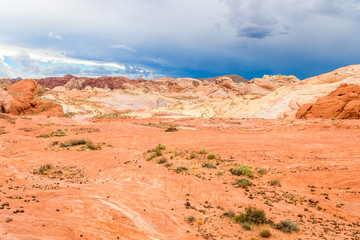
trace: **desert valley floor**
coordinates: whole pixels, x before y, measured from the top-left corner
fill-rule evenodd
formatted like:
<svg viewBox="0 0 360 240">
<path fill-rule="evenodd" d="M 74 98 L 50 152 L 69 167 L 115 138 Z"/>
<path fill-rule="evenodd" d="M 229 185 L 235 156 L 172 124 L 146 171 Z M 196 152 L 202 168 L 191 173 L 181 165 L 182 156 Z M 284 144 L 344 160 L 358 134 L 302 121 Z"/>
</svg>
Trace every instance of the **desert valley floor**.
<svg viewBox="0 0 360 240">
<path fill-rule="evenodd" d="M 0 163 L 0 240 L 20 239 L 162 239 L 261 239 L 259 231 L 269 229 L 274 239 L 360 239 L 360 120 L 280 120 L 201 118 L 168 119 L 160 118 L 132 119 L 128 118 L 84 120 L 77 118 L 34 116 L 16 116 L 1 114 Z M 249 206 L 264 210 L 268 219 L 275 223 L 289 218 L 299 226 L 299 232 L 284 233 L 266 224 L 252 226 L 252 230 L 246 230 L 228 215 L 242 213 Z M 238 186 L 237 181 L 241 176 L 232 175 L 229 170 L 240 164 L 251 166 L 254 173 L 251 186 L 244 188 Z M 94 147 L 83 145 L 70 146 L 63 143 L 71 139 L 91 140 Z M 153 155 L 160 143 L 162 156 Z M 207 159 L 209 153 L 214 153 L 215 159 Z M 165 132 L 169 128 L 177 128 L 176 132 Z"/>
</svg>

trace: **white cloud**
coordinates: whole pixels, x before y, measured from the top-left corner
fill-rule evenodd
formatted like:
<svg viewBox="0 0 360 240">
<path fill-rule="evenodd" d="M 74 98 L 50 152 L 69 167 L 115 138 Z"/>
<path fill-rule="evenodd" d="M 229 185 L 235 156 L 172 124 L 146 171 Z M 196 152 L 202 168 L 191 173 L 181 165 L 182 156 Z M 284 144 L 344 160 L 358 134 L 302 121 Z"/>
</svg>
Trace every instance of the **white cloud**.
<svg viewBox="0 0 360 240">
<path fill-rule="evenodd" d="M 63 38 L 63 36 L 56 34 L 52 32 L 49 32 L 48 35 L 49 37 L 54 38 L 60 40 L 64 39 Z"/>
<path fill-rule="evenodd" d="M 137 51 L 133 48 L 129 46 L 122 44 L 113 44 L 115 45 L 111 45 L 110 48 L 118 49 L 127 51 L 131 52 L 135 52 Z"/>
</svg>

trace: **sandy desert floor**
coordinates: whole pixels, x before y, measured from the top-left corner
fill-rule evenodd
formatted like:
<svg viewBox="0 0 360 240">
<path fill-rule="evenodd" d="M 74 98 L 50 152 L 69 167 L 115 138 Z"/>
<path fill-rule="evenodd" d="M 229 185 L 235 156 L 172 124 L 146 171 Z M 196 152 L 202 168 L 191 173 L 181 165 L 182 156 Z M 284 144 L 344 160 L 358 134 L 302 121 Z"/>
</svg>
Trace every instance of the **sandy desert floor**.
<svg viewBox="0 0 360 240">
<path fill-rule="evenodd" d="M 273 239 L 360 239 L 360 120 L 241 120 L 219 119 L 103 119 L 90 121 L 42 116 L 18 116 L 0 115 L 0 240 L 18 239 L 185 239 L 261 239 L 259 232 L 264 229 L 270 230 Z M 284 233 L 267 225 L 252 226 L 252 230 L 247 231 L 226 214 L 230 212 L 241 213 L 249 205 L 265 211 L 266 217 L 276 223 L 289 218 L 298 224 L 300 232 Z M 243 177 L 230 174 L 229 169 L 239 164 L 251 166 L 255 173 L 251 180 L 253 185 L 245 189 L 237 186 L 235 181 Z M 91 150 L 83 146 L 60 146 L 69 139 L 85 139 L 101 146 L 101 150 Z M 166 146 L 161 156 L 149 160 L 152 150 L 160 143 Z M 216 153 L 216 159 L 208 160 L 205 154 L 199 154 L 202 148 L 208 153 Z M 40 166 L 50 163 L 51 167 L 44 175 L 39 172 Z M 180 130 L 176 132 L 164 132 L 171 125 Z M 201 167 L 208 162 L 213 163 L 217 169 Z M 277 179 L 281 185 L 271 186 L 269 181 Z M 256 172 L 262 168 L 268 169 L 266 175 Z M 62 132 L 64 136 L 54 136 L 53 132 Z M 160 164 L 158 160 L 164 157 L 166 162 Z M 176 171 L 180 166 L 188 170 Z M 194 221 L 189 222 L 189 216 L 194 216 Z M 47 133 L 50 137 L 38 137 Z"/>
</svg>

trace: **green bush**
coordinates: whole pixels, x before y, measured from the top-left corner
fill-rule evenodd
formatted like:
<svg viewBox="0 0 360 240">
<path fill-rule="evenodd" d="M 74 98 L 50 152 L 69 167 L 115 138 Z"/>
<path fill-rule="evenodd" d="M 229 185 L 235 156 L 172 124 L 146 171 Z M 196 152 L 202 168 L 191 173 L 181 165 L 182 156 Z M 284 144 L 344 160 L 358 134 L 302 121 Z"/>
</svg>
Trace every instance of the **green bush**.
<svg viewBox="0 0 360 240">
<path fill-rule="evenodd" d="M 158 164 L 162 164 L 167 162 L 167 159 L 164 157 L 163 157 L 158 160 Z"/>
<path fill-rule="evenodd" d="M 244 188 L 245 188 L 252 185 L 252 183 L 249 179 L 245 178 L 240 178 L 242 179 L 238 179 L 237 182 L 238 186 Z"/>
<path fill-rule="evenodd" d="M 259 224 L 263 224 L 267 222 L 267 220 L 265 216 L 265 212 L 263 210 L 250 207 L 249 207 L 245 209 L 245 213 L 241 213 L 238 215 L 234 217 L 235 222 L 240 223 L 246 223 Z"/>
<path fill-rule="evenodd" d="M 238 175 L 236 176 L 244 175 L 249 177 L 253 177 L 253 173 L 252 168 L 251 166 L 248 166 L 240 164 L 238 167 L 231 168 L 230 171 L 233 175 Z"/>
<path fill-rule="evenodd" d="M 53 167 L 52 166 L 51 164 L 45 164 L 47 165 L 43 165 L 39 168 L 38 172 L 42 175 L 47 175 L 49 170 Z"/>
<path fill-rule="evenodd" d="M 161 150 L 165 150 L 166 148 L 166 146 L 159 143 L 157 147 L 155 148 Z"/>
<path fill-rule="evenodd" d="M 216 159 L 216 154 L 214 153 L 210 153 L 209 155 L 208 153 L 207 159 L 212 160 L 212 159 Z"/>
<path fill-rule="evenodd" d="M 260 232 L 260 236 L 264 238 L 268 238 L 271 237 L 271 232 L 268 230 L 263 230 Z"/>
<path fill-rule="evenodd" d="M 200 149 L 199 153 L 202 154 L 207 154 L 207 152 L 205 148 L 201 149 Z"/>
<path fill-rule="evenodd" d="M 209 162 L 206 163 L 202 165 L 203 168 L 216 169 L 217 168 L 213 163 Z"/>
<path fill-rule="evenodd" d="M 160 149 L 156 149 L 155 152 L 156 156 L 162 156 L 162 151 Z"/>
<path fill-rule="evenodd" d="M 187 217 L 187 222 L 190 223 L 194 222 L 195 221 L 195 217 L 191 215 Z"/>
<path fill-rule="evenodd" d="M 147 159 L 147 161 L 153 160 L 152 159 L 157 157 L 156 153 L 154 153 L 150 155 Z"/>
<path fill-rule="evenodd" d="M 287 220 L 283 220 L 279 222 L 279 223 L 275 225 L 275 228 L 281 230 L 283 232 L 288 233 L 295 232 L 299 231 L 298 225 L 290 220 L 289 219 Z"/>
</svg>

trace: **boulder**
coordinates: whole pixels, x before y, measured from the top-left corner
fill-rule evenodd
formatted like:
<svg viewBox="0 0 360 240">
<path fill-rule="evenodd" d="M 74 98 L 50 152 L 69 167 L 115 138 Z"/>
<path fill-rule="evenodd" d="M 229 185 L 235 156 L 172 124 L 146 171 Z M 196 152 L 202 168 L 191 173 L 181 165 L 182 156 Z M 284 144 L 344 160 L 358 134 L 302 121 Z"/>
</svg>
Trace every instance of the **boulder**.
<svg viewBox="0 0 360 240">
<path fill-rule="evenodd" d="M 63 112 L 61 106 L 50 102 L 42 102 L 35 98 L 39 93 L 39 89 L 37 81 L 30 79 L 25 79 L 16 82 L 12 85 L 8 87 L 7 91 L 0 89 L 0 112 L 5 113 L 15 114 L 38 113 L 50 110 L 55 114 L 59 114 Z"/>
</svg>

